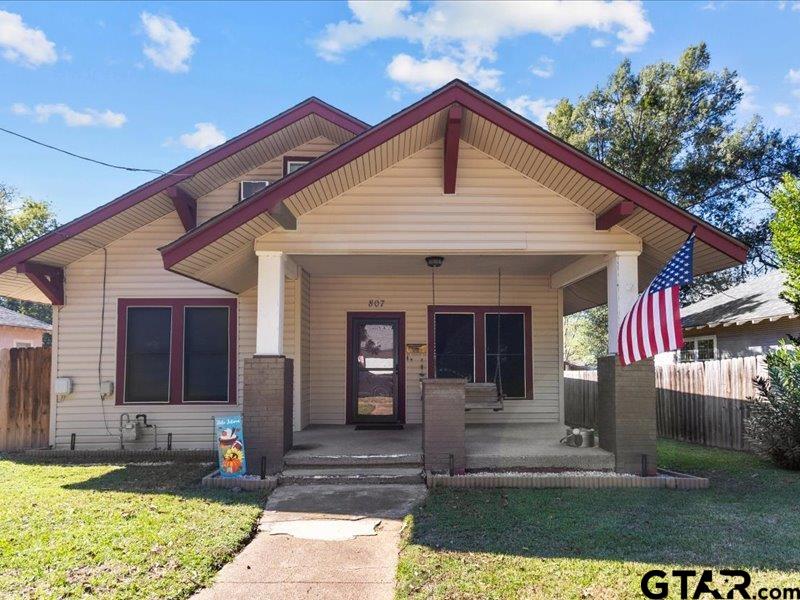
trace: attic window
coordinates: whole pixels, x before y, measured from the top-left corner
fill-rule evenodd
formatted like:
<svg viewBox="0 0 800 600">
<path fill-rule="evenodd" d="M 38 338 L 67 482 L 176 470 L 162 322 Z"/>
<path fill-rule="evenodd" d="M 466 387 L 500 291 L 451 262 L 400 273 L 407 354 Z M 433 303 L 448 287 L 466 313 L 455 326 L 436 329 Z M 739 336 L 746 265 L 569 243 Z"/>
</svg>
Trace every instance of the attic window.
<svg viewBox="0 0 800 600">
<path fill-rule="evenodd" d="M 312 158 L 300 157 L 284 157 L 284 176 L 288 175 L 296 171 L 311 162 Z"/>
<path fill-rule="evenodd" d="M 266 188 L 270 182 L 263 180 L 240 181 L 240 201 L 249 197 Z"/>
</svg>

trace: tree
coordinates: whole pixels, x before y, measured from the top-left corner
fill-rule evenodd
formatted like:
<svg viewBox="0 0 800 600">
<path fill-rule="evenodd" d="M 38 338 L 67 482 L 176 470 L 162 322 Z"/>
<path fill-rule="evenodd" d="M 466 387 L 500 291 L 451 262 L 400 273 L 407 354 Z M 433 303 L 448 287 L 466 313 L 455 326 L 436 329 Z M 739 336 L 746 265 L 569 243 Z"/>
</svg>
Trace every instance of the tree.
<svg viewBox="0 0 800 600">
<path fill-rule="evenodd" d="M 564 361 L 581 365 L 596 365 L 598 357 L 607 354 L 607 343 L 608 311 L 606 306 L 602 306 L 583 311 L 566 317 L 564 321 Z"/>
<path fill-rule="evenodd" d="M 661 62 L 646 66 L 634 74 L 629 60 L 624 60 L 603 87 L 599 87 L 575 103 L 563 98 L 548 118 L 548 128 L 556 135 L 674 203 L 740 238 L 751 246 L 749 273 L 776 265 L 770 245 L 769 216 L 763 209 L 770 194 L 785 173 L 800 174 L 800 144 L 797 136 L 784 137 L 780 130 L 766 128 L 758 115 L 742 126 L 737 126 L 737 113 L 743 98 L 742 82 L 734 70 L 710 71 L 710 55 L 704 43 L 686 49 L 676 63 Z M 697 289 L 685 298 L 690 301 L 725 288 L 743 279 L 746 273 L 739 269 L 707 278 L 699 278 Z"/>
<path fill-rule="evenodd" d="M 788 174 L 784 177 L 782 184 L 774 190 L 771 199 L 772 204 L 776 212 L 770 225 L 773 238 L 773 245 L 782 269 L 786 274 L 787 278 L 782 296 L 793 305 L 795 313 L 800 314 L 800 180 Z"/>
<path fill-rule="evenodd" d="M 12 251 L 55 228 L 57 223 L 51 208 L 47 202 L 37 201 L 29 197 L 21 197 L 16 189 L 10 187 L 0 183 L 0 253 L 5 254 Z M 0 296 L 0 306 L 5 307 L 49 323 L 52 321 L 52 310 L 50 305 L 17 300 Z"/>
</svg>

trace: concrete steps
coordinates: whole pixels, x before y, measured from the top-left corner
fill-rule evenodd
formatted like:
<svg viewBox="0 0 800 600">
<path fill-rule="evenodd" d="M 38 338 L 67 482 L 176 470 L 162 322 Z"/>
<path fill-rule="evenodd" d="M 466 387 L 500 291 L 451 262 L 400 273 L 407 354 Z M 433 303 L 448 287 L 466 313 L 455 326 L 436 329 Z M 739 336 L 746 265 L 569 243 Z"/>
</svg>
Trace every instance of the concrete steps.
<svg viewBox="0 0 800 600">
<path fill-rule="evenodd" d="M 318 455 L 295 451 L 287 454 L 284 458 L 284 469 L 279 478 L 279 483 L 284 485 L 291 484 L 309 485 L 318 484 L 417 484 L 424 482 L 422 459 L 422 453 L 371 454 L 345 454 L 341 455 L 323 454 Z"/>
<path fill-rule="evenodd" d="M 284 458 L 285 467 L 309 468 L 330 467 L 384 466 L 401 467 L 422 467 L 422 453 L 386 454 L 340 455 L 320 455 L 296 454 L 289 452 Z"/>
<path fill-rule="evenodd" d="M 296 484 L 303 485 L 336 484 L 419 484 L 424 481 L 421 467 L 417 466 L 371 465 L 373 466 L 357 465 L 351 466 L 317 467 L 287 468 L 279 475 L 279 483 L 283 485 Z"/>
</svg>

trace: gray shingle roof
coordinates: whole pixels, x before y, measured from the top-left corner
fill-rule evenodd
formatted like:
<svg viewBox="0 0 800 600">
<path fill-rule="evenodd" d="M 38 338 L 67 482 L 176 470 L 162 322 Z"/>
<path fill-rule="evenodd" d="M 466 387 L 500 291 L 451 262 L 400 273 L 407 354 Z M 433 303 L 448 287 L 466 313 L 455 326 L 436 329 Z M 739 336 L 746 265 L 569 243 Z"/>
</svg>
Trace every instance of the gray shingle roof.
<svg viewBox="0 0 800 600">
<path fill-rule="evenodd" d="M 0 307 L 0 325 L 36 329 L 48 331 L 52 331 L 52 326 L 36 319 L 14 311 L 4 307 Z"/>
<path fill-rule="evenodd" d="M 763 320 L 794 316 L 792 305 L 779 297 L 786 277 L 783 273 L 777 270 L 738 285 L 681 309 L 683 328 L 751 323 Z"/>
</svg>

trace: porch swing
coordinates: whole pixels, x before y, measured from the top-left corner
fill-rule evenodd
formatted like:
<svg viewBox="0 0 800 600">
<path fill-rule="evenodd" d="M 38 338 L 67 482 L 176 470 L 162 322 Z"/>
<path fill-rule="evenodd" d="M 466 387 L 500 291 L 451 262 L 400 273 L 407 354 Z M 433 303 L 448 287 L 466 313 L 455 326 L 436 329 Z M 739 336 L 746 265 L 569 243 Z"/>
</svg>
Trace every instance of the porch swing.
<svg viewBox="0 0 800 600">
<path fill-rule="evenodd" d="M 465 411 L 489 411 L 498 412 L 503 410 L 505 395 L 503 388 L 501 362 L 499 353 L 500 345 L 500 329 L 502 298 L 502 272 L 498 267 L 497 297 L 496 352 L 494 382 L 466 382 L 465 387 Z M 435 284 L 435 270 L 443 264 L 443 257 L 426 257 L 426 263 L 431 269 L 432 278 L 433 334 L 432 346 L 434 371 L 433 375 L 436 379 L 436 307 Z"/>
</svg>

